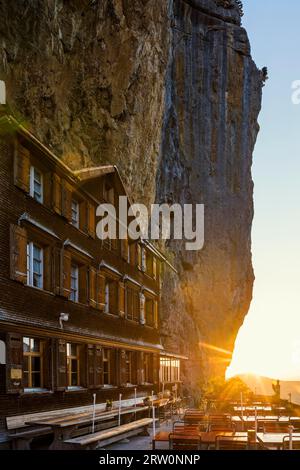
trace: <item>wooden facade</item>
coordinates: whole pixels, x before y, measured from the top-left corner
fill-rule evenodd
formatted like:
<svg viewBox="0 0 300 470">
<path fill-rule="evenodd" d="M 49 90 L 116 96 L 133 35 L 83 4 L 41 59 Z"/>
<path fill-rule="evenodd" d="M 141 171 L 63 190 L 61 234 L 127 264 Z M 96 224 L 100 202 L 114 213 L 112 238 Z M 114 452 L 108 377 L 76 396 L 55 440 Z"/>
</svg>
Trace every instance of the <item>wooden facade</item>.
<svg viewBox="0 0 300 470">
<path fill-rule="evenodd" d="M 127 195 L 116 168 L 112 166 L 74 172 L 58 159 L 30 133 L 7 115 L 0 119 L 0 194 L 1 198 L 0 219 L 0 352 L 5 351 L 0 368 L 0 406 L 1 426 L 4 426 L 4 418 L 11 415 L 91 404 L 93 392 L 97 394 L 97 402 L 118 398 L 120 392 L 124 399 L 132 397 L 136 387 L 138 396 L 144 396 L 159 391 L 160 343 L 159 321 L 160 275 L 163 258 L 152 244 L 127 240 L 99 240 L 96 235 L 96 207 L 103 202 L 117 202 L 118 195 Z"/>
</svg>

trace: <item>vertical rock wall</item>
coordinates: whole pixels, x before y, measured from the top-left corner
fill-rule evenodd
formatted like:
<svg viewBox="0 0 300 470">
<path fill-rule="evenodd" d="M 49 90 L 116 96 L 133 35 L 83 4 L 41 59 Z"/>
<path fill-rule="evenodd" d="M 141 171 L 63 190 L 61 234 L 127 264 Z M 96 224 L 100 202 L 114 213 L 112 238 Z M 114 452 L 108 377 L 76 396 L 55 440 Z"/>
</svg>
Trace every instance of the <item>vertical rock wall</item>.
<svg viewBox="0 0 300 470">
<path fill-rule="evenodd" d="M 253 149 L 258 129 L 257 118 L 260 110 L 262 77 L 251 58 L 247 34 L 240 24 L 240 10 L 235 0 L 85 0 L 78 1 L 47 0 L 0 0 L 0 79 L 6 80 L 9 103 L 13 109 L 21 113 L 38 136 L 73 168 L 110 162 L 119 166 L 122 175 L 134 198 L 147 204 L 155 202 L 205 203 L 205 248 L 200 252 L 186 252 L 180 242 L 166 244 L 165 248 L 179 271 L 179 276 L 166 272 L 163 286 L 162 333 L 165 345 L 172 350 L 187 354 L 190 358 L 185 371 L 187 381 L 195 388 L 209 375 L 224 372 L 226 363 L 216 359 L 198 344 L 203 342 L 231 350 L 238 330 L 248 309 L 252 295 L 253 275 L 251 259 L 251 227 L 253 214 L 251 166 Z"/>
</svg>

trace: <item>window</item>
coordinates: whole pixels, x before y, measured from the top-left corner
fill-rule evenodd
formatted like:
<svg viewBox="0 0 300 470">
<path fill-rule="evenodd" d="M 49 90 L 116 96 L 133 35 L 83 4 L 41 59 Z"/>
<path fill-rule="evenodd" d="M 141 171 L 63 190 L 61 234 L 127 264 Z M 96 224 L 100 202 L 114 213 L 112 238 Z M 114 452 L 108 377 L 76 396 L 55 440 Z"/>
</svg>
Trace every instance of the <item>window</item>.
<svg viewBox="0 0 300 470">
<path fill-rule="evenodd" d="M 70 295 L 69 299 L 74 302 L 78 302 L 79 300 L 79 268 L 77 265 L 73 264 L 71 266 L 71 278 Z"/>
<path fill-rule="evenodd" d="M 118 315 L 118 285 L 117 281 L 107 279 L 106 281 L 105 288 L 105 303 L 104 312 L 116 315 Z"/>
<path fill-rule="evenodd" d="M 27 337 L 23 337 L 23 372 L 24 388 L 43 388 L 42 373 L 42 342 L 37 339 Z"/>
<path fill-rule="evenodd" d="M 32 166 L 30 169 L 30 196 L 34 198 L 37 202 L 43 203 L 43 176 L 41 172 L 36 168 Z"/>
<path fill-rule="evenodd" d="M 154 302 L 152 299 L 146 298 L 145 303 L 146 322 L 146 325 L 150 326 L 154 326 Z"/>
<path fill-rule="evenodd" d="M 161 376 L 160 380 L 163 382 L 176 382 L 180 381 L 180 360 L 176 359 L 166 358 L 160 358 L 160 376 Z"/>
<path fill-rule="evenodd" d="M 71 207 L 71 224 L 77 228 L 79 228 L 80 214 L 80 207 L 78 201 L 74 200 L 72 200 Z"/>
<path fill-rule="evenodd" d="M 126 359 L 125 357 L 126 365 L 126 380 L 127 384 L 131 384 L 132 382 L 132 353 L 128 351 L 126 353 Z"/>
<path fill-rule="evenodd" d="M 67 379 L 68 387 L 75 387 L 80 385 L 79 370 L 79 346 L 75 344 L 71 343 L 67 343 Z"/>
<path fill-rule="evenodd" d="M 126 319 L 131 320 L 139 322 L 140 306 L 139 296 L 139 292 L 135 289 L 128 287 L 127 286 L 126 293 Z"/>
<path fill-rule="evenodd" d="M 27 244 L 27 285 L 43 289 L 43 249 L 39 246 L 31 242 Z"/>
<path fill-rule="evenodd" d="M 103 349 L 103 384 L 106 385 L 111 385 L 111 350 L 107 349 Z"/>
</svg>

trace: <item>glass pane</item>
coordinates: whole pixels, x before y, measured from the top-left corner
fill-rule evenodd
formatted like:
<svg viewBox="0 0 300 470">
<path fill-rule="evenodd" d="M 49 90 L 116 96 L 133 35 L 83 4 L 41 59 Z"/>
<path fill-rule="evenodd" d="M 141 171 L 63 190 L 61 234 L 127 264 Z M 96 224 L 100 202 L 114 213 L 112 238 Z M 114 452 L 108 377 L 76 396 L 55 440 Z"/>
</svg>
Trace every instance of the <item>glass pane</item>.
<svg viewBox="0 0 300 470">
<path fill-rule="evenodd" d="M 23 378 L 24 388 L 28 388 L 29 386 L 28 376 L 28 372 L 23 371 Z"/>
<path fill-rule="evenodd" d="M 41 368 L 41 364 L 40 357 L 34 357 L 34 355 L 31 359 L 31 365 L 33 374 L 35 372 L 40 372 Z"/>
<path fill-rule="evenodd" d="M 32 373 L 32 386 L 33 388 L 37 388 L 41 387 L 41 376 L 40 372 L 36 372 Z"/>
<path fill-rule="evenodd" d="M 24 337 L 23 340 L 23 352 L 29 352 L 30 350 L 30 338 L 26 337 Z"/>
<path fill-rule="evenodd" d="M 76 359 L 72 359 L 71 364 L 71 369 L 72 373 L 77 373 L 78 364 Z"/>
<path fill-rule="evenodd" d="M 71 356 L 77 356 L 77 345 L 75 344 L 71 344 Z"/>
<path fill-rule="evenodd" d="M 24 375 L 26 372 L 27 374 L 29 369 L 28 364 L 28 356 L 23 356 L 23 369 Z"/>
<path fill-rule="evenodd" d="M 77 386 L 78 384 L 78 378 L 77 373 L 72 373 L 71 378 L 71 386 Z"/>
<path fill-rule="evenodd" d="M 31 350 L 34 352 L 39 352 L 40 350 L 40 340 L 34 339 L 32 339 L 31 346 Z"/>
</svg>

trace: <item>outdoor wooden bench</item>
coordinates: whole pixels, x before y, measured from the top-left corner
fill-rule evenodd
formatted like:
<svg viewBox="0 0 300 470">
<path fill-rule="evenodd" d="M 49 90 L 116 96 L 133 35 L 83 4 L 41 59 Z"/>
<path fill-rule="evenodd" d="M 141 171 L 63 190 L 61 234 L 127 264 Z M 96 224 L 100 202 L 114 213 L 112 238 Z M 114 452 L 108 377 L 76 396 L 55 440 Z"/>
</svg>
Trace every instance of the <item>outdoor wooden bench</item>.
<svg viewBox="0 0 300 470">
<path fill-rule="evenodd" d="M 46 426 L 44 427 L 24 429 L 21 431 L 8 434 L 9 441 L 11 441 L 13 450 L 30 450 L 30 446 L 33 439 L 43 435 L 47 435 L 52 433 L 52 429 Z"/>
<path fill-rule="evenodd" d="M 65 440 L 64 443 L 71 448 L 78 449 L 94 449 L 98 447 L 106 446 L 118 441 L 135 435 L 142 434 L 149 435 L 147 428 L 154 422 L 151 418 L 145 418 L 136 421 L 106 430 L 93 433 L 86 435 Z"/>
</svg>

